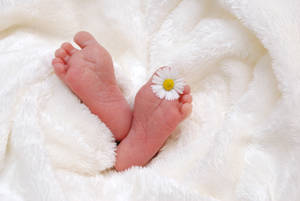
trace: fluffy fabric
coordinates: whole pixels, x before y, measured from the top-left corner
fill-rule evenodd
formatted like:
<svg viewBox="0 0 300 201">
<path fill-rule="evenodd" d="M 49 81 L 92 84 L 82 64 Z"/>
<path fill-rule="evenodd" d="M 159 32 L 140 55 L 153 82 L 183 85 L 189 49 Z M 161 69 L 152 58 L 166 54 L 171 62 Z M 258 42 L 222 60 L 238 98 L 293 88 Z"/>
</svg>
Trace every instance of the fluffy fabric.
<svg viewBox="0 0 300 201">
<path fill-rule="evenodd" d="M 0 0 L 0 201 L 93 201 L 98 200 L 109 201 L 177 201 L 189 200 L 210 201 L 298 201 L 300 197 L 300 146 L 300 4 L 298 0 L 111 0 Z M 180 125 L 154 160 L 144 168 L 133 168 L 120 174 L 111 169 L 114 163 L 116 146 L 112 135 L 102 122 L 87 109 L 53 73 L 51 62 L 55 49 L 64 41 L 70 41 L 76 32 L 82 30 L 90 31 L 113 56 L 118 80 L 126 98 L 132 104 L 137 91 L 159 66 L 174 66 L 191 86 L 194 99 L 194 110 L 190 118 Z"/>
</svg>

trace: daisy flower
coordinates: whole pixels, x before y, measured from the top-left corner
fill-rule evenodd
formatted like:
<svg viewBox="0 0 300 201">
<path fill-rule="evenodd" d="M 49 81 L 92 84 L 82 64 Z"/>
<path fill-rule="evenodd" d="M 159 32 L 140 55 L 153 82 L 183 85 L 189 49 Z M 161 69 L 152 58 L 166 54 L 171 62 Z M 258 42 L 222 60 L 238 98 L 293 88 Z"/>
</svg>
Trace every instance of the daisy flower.
<svg viewBox="0 0 300 201">
<path fill-rule="evenodd" d="M 152 81 L 153 85 L 151 85 L 153 93 L 158 97 L 161 99 L 171 100 L 175 100 L 178 99 L 183 92 L 185 84 L 184 79 L 179 77 L 177 72 L 169 67 L 167 67 L 157 71 L 156 75 L 154 75 Z"/>
</svg>

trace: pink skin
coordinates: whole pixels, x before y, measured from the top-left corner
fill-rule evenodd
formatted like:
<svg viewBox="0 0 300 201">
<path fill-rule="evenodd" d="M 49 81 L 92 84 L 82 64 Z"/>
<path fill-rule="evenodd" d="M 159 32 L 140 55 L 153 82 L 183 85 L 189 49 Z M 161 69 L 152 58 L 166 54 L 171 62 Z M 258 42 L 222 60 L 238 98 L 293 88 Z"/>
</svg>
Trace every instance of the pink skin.
<svg viewBox="0 0 300 201">
<path fill-rule="evenodd" d="M 58 76 L 90 109 L 92 113 L 96 114 L 110 129 L 117 141 L 122 140 L 127 134 L 131 126 L 132 112 L 129 105 L 122 94 L 120 89 L 117 84 L 115 77 L 112 61 L 110 54 L 96 41 L 92 35 L 86 32 L 80 32 L 75 35 L 74 40 L 81 48 L 81 51 L 75 48 L 69 43 L 64 43 L 55 53 L 55 57 L 52 62 L 55 71 Z"/>
<path fill-rule="evenodd" d="M 184 92 L 178 100 L 170 101 L 163 99 L 159 99 L 152 91 L 151 84 L 152 86 L 152 77 L 140 90 L 136 96 L 133 117 L 133 123 L 128 135 L 119 145 L 117 149 L 117 158 L 115 166 L 116 170 L 121 171 L 129 168 L 132 166 L 143 166 L 147 164 L 159 150 L 180 122 L 184 120 L 192 111 L 192 97 L 190 94 L 190 86 L 185 86 Z"/>
<path fill-rule="evenodd" d="M 148 83 L 144 85 L 138 93 L 135 100 L 134 112 L 132 113 L 130 107 L 123 96 L 117 84 L 114 73 L 111 57 L 107 51 L 87 32 L 80 32 L 74 37 L 74 41 L 81 47 L 81 50 L 76 49 L 69 43 L 64 43 L 56 52 L 52 64 L 57 75 L 89 108 L 96 115 L 108 126 L 118 141 L 122 140 L 117 149 L 117 158 L 115 166 L 116 170 L 121 171 L 129 168 L 133 166 L 145 166 L 158 151 L 180 122 L 184 120 L 192 111 L 192 99 L 189 86 L 185 86 L 184 94 L 182 94 L 179 100 L 172 101 L 162 100 L 155 96 L 151 88 L 151 78 Z"/>
</svg>

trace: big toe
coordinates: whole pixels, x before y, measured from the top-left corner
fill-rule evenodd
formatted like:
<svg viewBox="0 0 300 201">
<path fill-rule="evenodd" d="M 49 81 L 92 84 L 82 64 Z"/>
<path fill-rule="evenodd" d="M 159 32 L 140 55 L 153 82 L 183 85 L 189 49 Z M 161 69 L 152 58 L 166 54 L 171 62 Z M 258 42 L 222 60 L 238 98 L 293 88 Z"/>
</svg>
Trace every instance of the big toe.
<svg viewBox="0 0 300 201">
<path fill-rule="evenodd" d="M 84 31 L 81 31 L 76 34 L 74 38 L 74 42 L 80 46 L 82 48 L 83 48 L 90 44 L 91 43 L 95 42 L 96 41 L 94 37 L 89 33 Z"/>
</svg>

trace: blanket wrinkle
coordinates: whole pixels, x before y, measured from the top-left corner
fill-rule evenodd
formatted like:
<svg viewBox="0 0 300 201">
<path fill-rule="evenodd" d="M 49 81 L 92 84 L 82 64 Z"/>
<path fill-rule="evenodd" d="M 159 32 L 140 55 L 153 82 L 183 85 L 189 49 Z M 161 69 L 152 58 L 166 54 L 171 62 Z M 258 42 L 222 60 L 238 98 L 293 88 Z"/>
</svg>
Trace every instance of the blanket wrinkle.
<svg viewBox="0 0 300 201">
<path fill-rule="evenodd" d="M 298 201 L 300 196 L 300 159 L 300 78 L 300 0 L 152 0 L 92 0 L 88 1 L 70 0 L 0 0 L 0 201 L 74 201 L 78 200 L 167 201 Z M 155 158 L 145 168 L 135 167 L 119 173 L 114 170 L 116 144 L 110 131 L 55 75 L 51 66 L 51 60 L 55 50 L 62 42 L 71 41 L 75 33 L 81 30 L 89 31 L 112 55 L 117 79 L 126 99 L 133 106 L 136 92 L 158 67 L 168 65 L 178 69 L 192 89 L 194 103 L 192 115 L 177 128 Z"/>
</svg>

